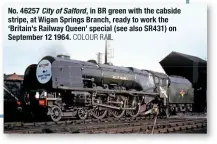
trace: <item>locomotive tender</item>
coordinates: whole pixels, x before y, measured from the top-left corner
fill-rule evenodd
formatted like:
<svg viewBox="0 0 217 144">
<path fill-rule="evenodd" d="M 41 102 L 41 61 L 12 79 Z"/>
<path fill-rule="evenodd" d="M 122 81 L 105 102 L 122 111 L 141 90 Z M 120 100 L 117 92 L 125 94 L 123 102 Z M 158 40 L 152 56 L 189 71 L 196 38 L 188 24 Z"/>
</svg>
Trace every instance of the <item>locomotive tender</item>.
<svg viewBox="0 0 217 144">
<path fill-rule="evenodd" d="M 40 115 L 44 112 L 54 121 L 58 121 L 63 117 L 72 117 L 77 116 L 81 119 L 86 119 L 90 115 L 98 119 L 101 119 L 108 115 L 118 118 L 125 116 L 135 117 L 142 113 L 145 114 L 156 112 L 156 107 L 158 108 L 160 115 L 169 111 L 180 110 L 185 111 L 186 109 L 191 110 L 193 101 L 193 91 L 191 83 L 186 79 L 178 77 L 169 77 L 165 74 L 160 73 L 147 70 L 141 70 L 131 67 L 120 67 L 107 64 L 97 64 L 94 60 L 86 62 L 75 60 L 71 60 L 69 56 L 60 55 L 56 57 L 48 56 L 41 59 L 37 65 L 31 65 L 26 69 L 24 79 L 24 90 L 27 92 L 26 97 L 26 101 L 28 101 L 33 112 Z"/>
</svg>

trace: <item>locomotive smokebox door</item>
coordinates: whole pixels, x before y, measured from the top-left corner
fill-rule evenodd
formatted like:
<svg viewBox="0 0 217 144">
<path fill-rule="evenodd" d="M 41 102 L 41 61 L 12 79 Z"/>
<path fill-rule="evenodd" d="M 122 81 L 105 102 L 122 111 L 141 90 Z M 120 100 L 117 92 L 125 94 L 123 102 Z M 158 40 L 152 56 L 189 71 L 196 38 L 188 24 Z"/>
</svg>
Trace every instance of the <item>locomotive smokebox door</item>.
<svg viewBox="0 0 217 144">
<path fill-rule="evenodd" d="M 56 88 L 60 86 L 73 87 L 83 87 L 82 75 L 81 68 L 81 64 L 77 63 L 70 62 L 66 61 L 54 61 L 53 64 L 52 68 L 53 78 L 53 88 Z"/>
<path fill-rule="evenodd" d="M 37 79 L 39 82 L 39 83 L 44 84 L 48 83 L 50 80 L 52 76 L 52 72 L 51 69 L 52 65 L 50 61 L 46 59 L 44 59 L 40 61 L 37 67 L 36 71 L 36 75 Z"/>
</svg>

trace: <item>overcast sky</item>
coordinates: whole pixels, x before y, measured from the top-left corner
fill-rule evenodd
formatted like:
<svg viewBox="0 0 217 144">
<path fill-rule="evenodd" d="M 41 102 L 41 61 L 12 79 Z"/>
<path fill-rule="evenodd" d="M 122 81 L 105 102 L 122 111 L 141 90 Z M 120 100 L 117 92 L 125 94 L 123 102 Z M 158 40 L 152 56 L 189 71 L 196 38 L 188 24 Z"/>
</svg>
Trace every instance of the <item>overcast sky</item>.
<svg viewBox="0 0 217 144">
<path fill-rule="evenodd" d="M 110 42 L 110 46 L 114 51 L 114 58 L 110 59 L 114 65 L 123 66 L 129 66 L 144 69 L 148 69 L 161 72 L 164 72 L 159 63 L 163 58 L 173 51 L 197 56 L 203 59 L 207 59 L 207 11 L 206 6 L 200 5 L 183 5 L 178 7 L 182 9 L 182 14 L 178 16 L 168 16 L 170 20 L 170 24 L 177 26 L 178 31 L 171 33 L 149 32 L 131 33 L 129 32 L 112 34 L 114 40 Z M 25 68 L 29 65 L 38 63 L 40 59 L 46 55 L 57 53 L 69 54 L 73 60 L 74 59 L 86 61 L 90 59 L 96 59 L 97 57 L 96 52 L 104 52 L 105 45 L 105 41 L 21 41 L 17 42 L 8 40 L 9 30 L 7 24 L 8 13 L 4 13 L 4 47 L 3 52 L 4 56 L 3 61 L 3 69 L 6 74 L 13 73 L 24 74 Z M 13 34 L 21 34 L 18 32 L 13 32 Z M 112 7 L 118 7 L 117 3 L 115 6 L 109 6 Z M 34 32 L 28 33 L 25 34 L 31 34 Z M 76 6 L 75 4 L 70 7 Z M 146 8 L 148 5 L 144 5 Z"/>
</svg>

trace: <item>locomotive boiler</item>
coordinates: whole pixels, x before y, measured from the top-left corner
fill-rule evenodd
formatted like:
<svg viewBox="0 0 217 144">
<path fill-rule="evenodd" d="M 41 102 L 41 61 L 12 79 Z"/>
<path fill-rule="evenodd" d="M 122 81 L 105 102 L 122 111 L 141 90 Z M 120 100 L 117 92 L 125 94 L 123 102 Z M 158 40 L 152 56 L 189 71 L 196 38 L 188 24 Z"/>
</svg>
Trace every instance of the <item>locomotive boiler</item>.
<svg viewBox="0 0 217 144">
<path fill-rule="evenodd" d="M 141 70 L 131 67 L 122 67 L 105 64 L 99 64 L 94 61 L 86 61 L 71 60 L 69 56 L 60 55 L 56 57 L 48 56 L 41 59 L 37 65 L 31 65 L 26 69 L 24 79 L 24 88 L 27 93 L 30 106 L 33 112 L 39 115 L 43 112 L 47 115 L 54 121 L 58 121 L 63 117 L 73 117 L 77 116 L 81 119 L 85 119 L 89 116 L 92 116 L 98 119 L 104 118 L 106 116 L 113 116 L 117 118 L 125 116 L 135 117 L 142 113 L 148 114 L 156 112 L 156 106 L 160 111 L 161 113 L 165 113 L 169 103 L 168 98 L 170 95 L 169 91 L 171 82 L 170 78 L 166 75 L 148 70 Z M 187 89 L 191 89 L 190 84 Z M 180 90 L 177 87 L 175 91 Z"/>
<path fill-rule="evenodd" d="M 117 89 L 128 90 L 133 89 L 139 91 L 143 91 L 150 90 L 155 87 L 152 74 L 144 70 L 139 70 L 135 68 L 118 67 L 112 65 L 98 64 L 92 61 L 88 62 L 79 61 L 75 60 L 71 60 L 66 57 L 62 58 L 58 57 L 53 57 L 47 56 L 42 59 L 37 66 L 36 72 L 36 76 L 37 80 L 40 84 L 39 88 L 40 87 L 50 89 L 55 89 L 61 87 L 70 87 L 79 88 L 83 87 L 92 88 L 97 86 L 102 88 L 109 89 Z"/>
</svg>

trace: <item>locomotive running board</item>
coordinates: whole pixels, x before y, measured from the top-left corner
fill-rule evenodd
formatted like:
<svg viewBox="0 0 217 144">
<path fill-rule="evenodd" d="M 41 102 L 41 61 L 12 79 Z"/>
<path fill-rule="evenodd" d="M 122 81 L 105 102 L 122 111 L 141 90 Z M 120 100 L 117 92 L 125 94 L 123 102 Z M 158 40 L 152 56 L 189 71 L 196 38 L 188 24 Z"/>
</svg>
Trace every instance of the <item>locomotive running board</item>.
<svg viewBox="0 0 217 144">
<path fill-rule="evenodd" d="M 140 95 L 144 95 L 155 96 L 160 94 L 158 93 L 150 93 L 139 91 L 134 91 L 118 90 L 112 90 L 104 89 L 88 88 L 73 88 L 62 86 L 58 87 L 57 88 L 57 89 L 64 90 L 79 91 L 91 92 L 102 93 L 111 93 L 122 94 L 126 94 L 130 95 L 135 94 Z"/>
</svg>

